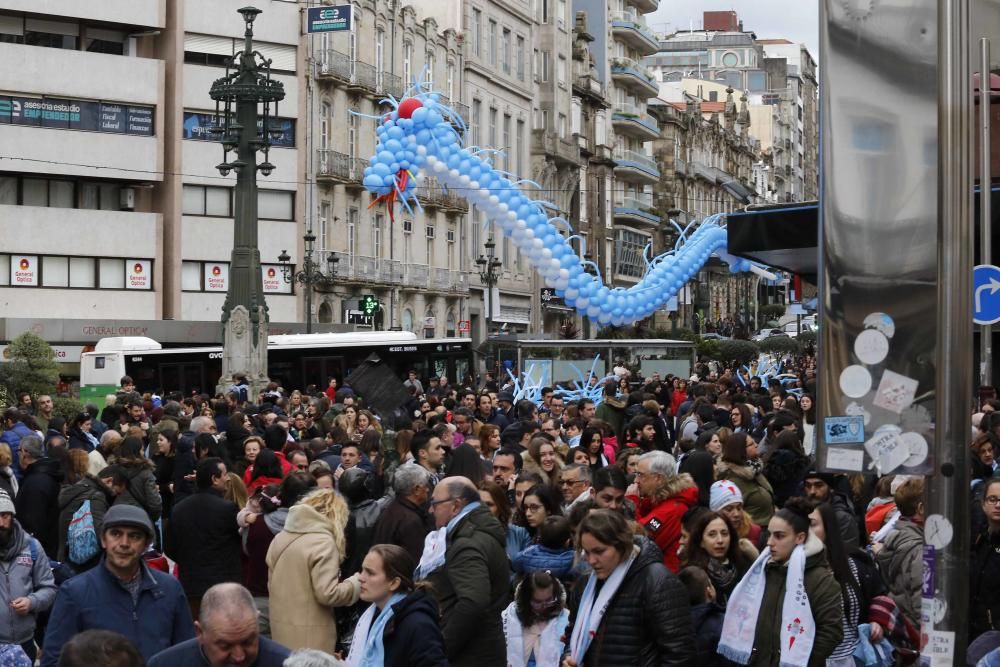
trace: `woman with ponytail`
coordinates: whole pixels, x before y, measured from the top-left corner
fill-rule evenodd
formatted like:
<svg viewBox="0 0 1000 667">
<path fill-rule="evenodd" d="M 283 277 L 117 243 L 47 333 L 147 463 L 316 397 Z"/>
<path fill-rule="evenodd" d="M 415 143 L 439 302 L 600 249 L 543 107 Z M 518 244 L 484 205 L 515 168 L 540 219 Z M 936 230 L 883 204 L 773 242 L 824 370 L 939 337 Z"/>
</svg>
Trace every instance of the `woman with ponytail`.
<svg viewBox="0 0 1000 667">
<path fill-rule="evenodd" d="M 778 664 L 791 667 L 823 667 L 843 639 L 841 590 L 827 563 L 823 544 L 810 530 L 811 504 L 803 498 L 793 498 L 769 520 L 767 546 L 737 586 L 729 600 L 718 653 L 740 665 L 767 666 Z"/>
</svg>

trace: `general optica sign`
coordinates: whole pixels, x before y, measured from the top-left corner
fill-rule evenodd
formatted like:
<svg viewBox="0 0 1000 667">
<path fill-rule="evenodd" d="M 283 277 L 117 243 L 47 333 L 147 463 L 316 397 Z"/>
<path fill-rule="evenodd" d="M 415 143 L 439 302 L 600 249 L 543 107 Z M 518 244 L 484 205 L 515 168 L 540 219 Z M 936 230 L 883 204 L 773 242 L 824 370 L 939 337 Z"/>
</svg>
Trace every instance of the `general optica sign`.
<svg viewBox="0 0 1000 667">
<path fill-rule="evenodd" d="M 315 7 L 308 9 L 307 20 L 307 33 L 318 33 L 350 31 L 352 27 L 352 5 L 339 5 L 337 6 Z"/>
</svg>

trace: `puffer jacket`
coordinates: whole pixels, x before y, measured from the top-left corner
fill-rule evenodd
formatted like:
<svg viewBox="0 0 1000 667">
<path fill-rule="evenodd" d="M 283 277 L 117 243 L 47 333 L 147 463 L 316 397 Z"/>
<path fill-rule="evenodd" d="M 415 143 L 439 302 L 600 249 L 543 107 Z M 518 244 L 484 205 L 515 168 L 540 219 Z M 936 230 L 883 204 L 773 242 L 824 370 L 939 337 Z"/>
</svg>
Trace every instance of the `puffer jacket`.
<svg viewBox="0 0 1000 667">
<path fill-rule="evenodd" d="M 970 601 L 971 608 L 970 619 L 970 638 L 974 638 L 986 631 L 1000 629 L 1000 532 L 991 532 L 986 528 L 974 539 L 971 570 Z"/>
<path fill-rule="evenodd" d="M 716 478 L 720 480 L 725 479 L 733 482 L 740 490 L 743 500 L 744 508 L 756 525 L 766 527 L 775 510 L 773 490 L 766 477 L 761 473 L 755 473 L 752 467 L 745 465 L 740 465 L 725 461 L 720 461 L 716 467 Z"/>
<path fill-rule="evenodd" d="M 512 568 L 515 573 L 524 574 L 542 571 L 547 571 L 553 576 L 560 578 L 566 577 L 573 570 L 575 555 L 572 549 L 558 550 L 545 547 L 541 545 L 532 545 L 515 556 L 512 560 Z"/>
<path fill-rule="evenodd" d="M 876 554 L 876 561 L 889 587 L 891 596 L 902 612 L 916 627 L 920 627 L 921 599 L 922 585 L 924 532 L 923 527 L 910 519 L 901 517 L 896 524 L 896 529 L 885 538 L 882 549 Z"/>
<path fill-rule="evenodd" d="M 680 580 L 664 566 L 661 552 L 649 539 L 637 538 L 639 552 L 606 610 L 600 624 L 580 667 L 640 667 L 687 666 L 695 664 L 695 642 L 687 592 Z M 584 576 L 574 584 L 569 600 L 570 622 L 565 635 L 571 637 L 582 595 L 588 579 Z"/>
<path fill-rule="evenodd" d="M 38 614 L 45 612 L 51 608 L 55 599 L 57 590 L 49 561 L 38 541 L 26 533 L 17 521 L 13 519 L 10 545 L 0 551 L 0 599 L 8 602 L 20 597 L 28 597 L 32 603 L 30 612 L 23 616 L 16 614 L 7 603 L 0 606 L 0 644 L 22 644 L 32 639 Z M 34 548 L 30 543 L 34 539 Z"/>
<path fill-rule="evenodd" d="M 626 496 L 636 505 L 636 520 L 645 528 L 648 535 L 654 541 L 661 552 L 664 564 L 674 573 L 679 571 L 680 563 L 677 551 L 680 543 L 682 519 L 685 513 L 699 501 L 699 489 L 689 474 L 683 473 L 667 480 L 663 492 L 668 497 L 657 503 L 652 497 Z"/>
<path fill-rule="evenodd" d="M 809 667 L 824 667 L 827 659 L 843 639 L 842 618 L 843 614 L 841 589 L 827 563 L 823 544 L 811 531 L 805 544 L 805 587 L 816 631 L 813 647 L 808 663 Z M 776 563 L 772 561 L 765 566 L 765 588 L 757 622 L 753 648 L 749 667 L 775 667 L 779 664 L 781 648 L 780 623 L 783 602 L 786 591 L 787 563 Z"/>
<path fill-rule="evenodd" d="M 128 480 L 126 490 L 117 497 L 114 503 L 115 505 L 126 504 L 139 507 L 146 511 L 153 523 L 160 518 L 162 511 L 162 500 L 154 472 L 155 465 L 147 460 L 139 464 L 128 464 L 124 466 Z"/>
<path fill-rule="evenodd" d="M 64 476 L 59 461 L 44 456 L 27 467 L 16 498 L 14 499 L 17 518 L 24 529 L 39 540 L 49 558 L 56 558 L 59 540 L 57 535 L 59 514 L 58 501 L 60 489 Z"/>
<path fill-rule="evenodd" d="M 501 615 L 508 603 L 510 579 L 506 550 L 506 535 L 503 527 L 487 508 L 479 505 L 456 523 L 447 536 L 446 564 L 429 574 L 427 581 L 431 584 L 441 610 L 442 630 L 447 658 L 452 667 L 504 667 L 506 654 Z"/>
<path fill-rule="evenodd" d="M 432 595 L 424 590 L 417 590 L 412 592 L 392 607 L 393 615 L 383 632 L 384 659 L 384 667 L 448 667 L 448 662 L 445 656 L 443 639 L 439 625 L 439 614 L 437 605 Z"/>
<path fill-rule="evenodd" d="M 98 478 L 88 475 L 76 483 L 62 488 L 58 497 L 59 511 L 59 542 L 57 560 L 65 563 L 68 559 L 68 528 L 73 515 L 85 501 L 89 500 L 95 533 L 98 537 L 102 534 L 103 518 L 107 510 L 114 502 L 114 493 Z M 103 553 L 99 548 L 97 553 L 88 563 L 72 563 L 73 568 L 78 572 L 88 569 L 99 563 Z"/>
</svg>

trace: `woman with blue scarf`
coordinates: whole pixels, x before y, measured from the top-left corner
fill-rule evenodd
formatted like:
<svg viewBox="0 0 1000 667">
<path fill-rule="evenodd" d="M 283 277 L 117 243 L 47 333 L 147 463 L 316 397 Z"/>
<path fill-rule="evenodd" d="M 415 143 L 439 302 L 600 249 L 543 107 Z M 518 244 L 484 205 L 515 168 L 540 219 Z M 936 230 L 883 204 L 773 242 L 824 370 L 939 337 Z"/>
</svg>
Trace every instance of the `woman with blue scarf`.
<svg viewBox="0 0 1000 667">
<path fill-rule="evenodd" d="M 69 430 L 68 441 L 69 449 L 81 449 L 89 453 L 95 449 L 99 443 L 98 438 L 91 432 L 92 418 L 90 414 L 86 412 L 82 412 L 73 419 Z"/>
<path fill-rule="evenodd" d="M 447 667 L 443 638 L 438 621 L 440 616 L 435 598 L 425 590 L 425 584 L 415 584 L 412 577 L 416 564 L 406 550 L 395 545 L 381 544 L 372 547 L 364 559 L 359 577 L 361 599 L 371 604 L 358 621 L 347 661 L 347 667 L 382 665 L 386 667 Z"/>
</svg>

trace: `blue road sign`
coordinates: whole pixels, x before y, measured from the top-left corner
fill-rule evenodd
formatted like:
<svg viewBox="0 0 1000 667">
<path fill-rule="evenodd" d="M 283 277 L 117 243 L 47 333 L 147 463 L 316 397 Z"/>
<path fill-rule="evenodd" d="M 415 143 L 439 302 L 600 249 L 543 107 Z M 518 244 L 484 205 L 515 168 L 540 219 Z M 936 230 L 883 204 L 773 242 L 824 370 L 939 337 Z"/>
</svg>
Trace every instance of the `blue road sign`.
<svg viewBox="0 0 1000 667">
<path fill-rule="evenodd" d="M 307 33 L 315 33 L 349 31 L 352 27 L 352 4 L 342 5 L 315 7 L 308 8 L 307 17 Z"/>
<path fill-rule="evenodd" d="M 991 325 L 1000 321 L 1000 267 L 992 265 L 978 265 L 974 267 L 973 286 L 974 323 L 982 325 Z"/>
</svg>

